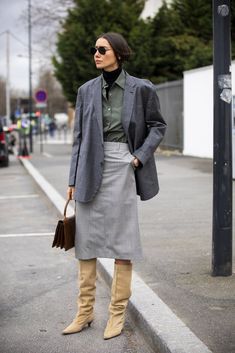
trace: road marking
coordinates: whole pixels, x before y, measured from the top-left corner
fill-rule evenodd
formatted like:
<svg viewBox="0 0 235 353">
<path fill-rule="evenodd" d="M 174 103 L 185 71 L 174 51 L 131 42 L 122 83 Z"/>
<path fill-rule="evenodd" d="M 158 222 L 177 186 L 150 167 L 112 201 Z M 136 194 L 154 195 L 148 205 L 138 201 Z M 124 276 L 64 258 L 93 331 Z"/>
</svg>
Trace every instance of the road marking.
<svg viewBox="0 0 235 353">
<path fill-rule="evenodd" d="M 140 328 L 149 338 L 149 342 L 153 348 L 158 347 L 160 352 L 203 353 L 213 353 L 209 349 L 187 326 L 183 321 L 176 316 L 173 312 L 143 280 L 134 272 L 132 281 L 133 293 L 129 301 L 130 305 L 129 306 Z M 25 167 L 55 206 L 59 210 L 62 215 L 63 213 L 64 205 L 66 201 L 58 192 L 39 172 L 28 160 L 21 159 L 21 161 Z M 99 271 L 102 272 L 103 276 L 111 285 L 113 272 L 113 259 L 99 259 L 98 262 Z M 143 300 L 143 298 L 147 298 L 147 300 Z"/>
<path fill-rule="evenodd" d="M 55 140 L 53 141 L 43 141 L 43 144 L 46 145 L 46 144 L 51 145 L 59 144 L 59 145 L 63 144 L 64 145 L 70 145 L 72 144 L 72 140 Z M 40 141 L 38 141 L 37 144 L 40 144 Z"/>
<path fill-rule="evenodd" d="M 53 158 L 53 155 L 50 154 L 46 152 L 44 152 L 43 155 L 48 158 Z"/>
<path fill-rule="evenodd" d="M 63 215 L 64 211 L 64 208 L 66 201 L 56 189 L 46 180 L 38 170 L 34 167 L 32 163 L 31 163 L 27 160 L 23 158 L 20 158 L 20 160 L 28 172 L 34 179 L 47 196 L 52 202 L 60 213 Z M 70 215 L 74 214 L 74 209 L 69 205 L 68 204 L 67 210 L 67 214 Z"/>
<path fill-rule="evenodd" d="M 37 194 L 29 194 L 27 195 L 12 195 L 0 196 L 0 200 L 15 199 L 30 198 L 35 198 L 40 196 Z"/>
<path fill-rule="evenodd" d="M 23 237 L 40 236 L 51 236 L 55 234 L 52 232 L 48 232 L 46 233 L 24 233 L 8 234 L 0 234 L 0 238 L 15 237 Z"/>
</svg>

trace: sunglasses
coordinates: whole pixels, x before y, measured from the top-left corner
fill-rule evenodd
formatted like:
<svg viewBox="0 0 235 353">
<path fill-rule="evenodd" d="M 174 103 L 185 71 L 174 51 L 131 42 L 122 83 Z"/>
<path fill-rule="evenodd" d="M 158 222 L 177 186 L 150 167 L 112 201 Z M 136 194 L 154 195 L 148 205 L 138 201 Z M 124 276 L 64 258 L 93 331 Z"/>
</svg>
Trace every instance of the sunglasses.
<svg viewBox="0 0 235 353">
<path fill-rule="evenodd" d="M 98 51 L 101 55 L 105 55 L 106 53 L 106 51 L 111 50 L 110 48 L 106 48 L 106 47 L 101 46 L 99 47 L 94 47 L 90 48 L 90 53 L 93 55 L 95 55 L 97 51 L 98 49 Z"/>
</svg>

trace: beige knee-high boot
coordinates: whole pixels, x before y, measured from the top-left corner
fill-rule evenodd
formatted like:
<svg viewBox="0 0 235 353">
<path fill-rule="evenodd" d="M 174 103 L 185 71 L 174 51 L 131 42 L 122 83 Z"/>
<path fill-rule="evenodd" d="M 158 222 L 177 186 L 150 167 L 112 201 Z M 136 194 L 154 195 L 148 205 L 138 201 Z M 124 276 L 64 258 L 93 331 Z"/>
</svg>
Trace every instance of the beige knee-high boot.
<svg viewBox="0 0 235 353">
<path fill-rule="evenodd" d="M 95 294 L 96 284 L 95 286 L 96 278 L 96 259 L 92 259 L 90 260 L 79 260 L 79 268 L 80 266 L 79 275 L 79 288 L 80 290 L 78 298 L 78 312 L 75 318 L 71 324 L 63 331 L 63 334 L 70 334 L 80 332 L 87 324 L 90 325 L 94 318 L 93 309 L 95 301 Z"/>
<path fill-rule="evenodd" d="M 116 336 L 120 335 L 124 325 L 125 319 L 125 313 L 128 301 L 131 295 L 131 288 L 132 268 L 132 264 L 115 264 L 114 273 L 111 292 L 111 301 L 109 307 L 109 311 L 110 315 L 104 334 L 104 339 L 109 339 Z"/>
</svg>

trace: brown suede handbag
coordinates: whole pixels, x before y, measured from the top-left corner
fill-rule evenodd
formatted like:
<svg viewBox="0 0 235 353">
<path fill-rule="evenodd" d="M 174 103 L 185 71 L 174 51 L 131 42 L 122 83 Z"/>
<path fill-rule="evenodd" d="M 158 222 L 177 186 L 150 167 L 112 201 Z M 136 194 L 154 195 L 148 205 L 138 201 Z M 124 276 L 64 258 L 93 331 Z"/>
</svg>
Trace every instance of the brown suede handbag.
<svg viewBox="0 0 235 353">
<path fill-rule="evenodd" d="M 70 199 L 68 199 L 65 205 L 64 212 L 64 219 L 58 221 L 57 226 L 55 232 L 54 239 L 52 245 L 52 247 L 60 247 L 61 249 L 65 249 L 65 252 L 66 251 L 74 247 L 75 243 L 75 213 L 73 216 L 69 217 L 66 216 L 67 207 L 70 201 Z"/>
</svg>

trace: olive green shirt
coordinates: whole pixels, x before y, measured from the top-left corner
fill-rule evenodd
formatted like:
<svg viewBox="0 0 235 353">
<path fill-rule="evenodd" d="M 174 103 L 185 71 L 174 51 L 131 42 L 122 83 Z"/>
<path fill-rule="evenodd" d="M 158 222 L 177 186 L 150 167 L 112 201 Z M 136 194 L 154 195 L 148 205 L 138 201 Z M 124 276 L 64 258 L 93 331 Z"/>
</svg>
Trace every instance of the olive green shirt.
<svg viewBox="0 0 235 353">
<path fill-rule="evenodd" d="M 106 87 L 108 89 L 108 85 L 102 76 L 102 101 L 103 121 L 103 125 L 104 141 L 115 142 L 128 142 L 122 125 L 121 118 L 122 113 L 123 99 L 125 83 L 125 72 L 122 70 L 120 74 L 109 90 L 107 95 Z"/>
</svg>

